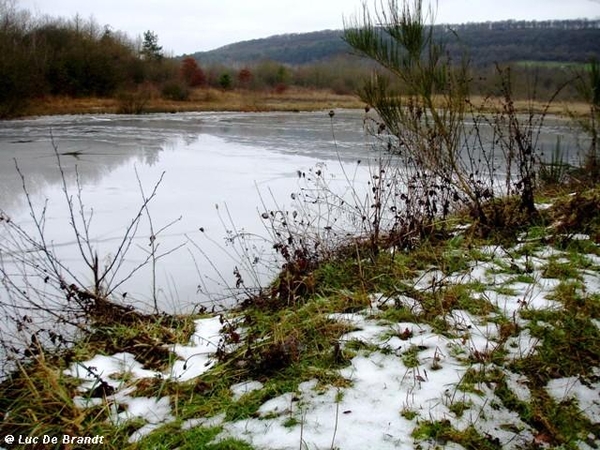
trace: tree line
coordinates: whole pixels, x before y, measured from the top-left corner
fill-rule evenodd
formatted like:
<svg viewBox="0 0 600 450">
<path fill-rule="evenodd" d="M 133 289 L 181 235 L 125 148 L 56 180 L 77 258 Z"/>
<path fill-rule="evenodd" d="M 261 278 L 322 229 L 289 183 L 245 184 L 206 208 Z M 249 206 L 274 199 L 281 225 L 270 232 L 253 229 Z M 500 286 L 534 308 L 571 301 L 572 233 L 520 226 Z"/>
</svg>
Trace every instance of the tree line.
<svg viewBox="0 0 600 450">
<path fill-rule="evenodd" d="M 281 93 L 292 86 L 310 89 L 329 89 L 338 94 L 354 94 L 364 79 L 370 77 L 375 67 L 373 62 L 352 54 L 349 45 L 342 40 L 342 32 L 329 30 L 310 33 L 284 35 L 232 44 L 216 51 L 173 57 L 165 54 L 155 33 L 148 31 L 142 36 L 134 39 L 108 26 L 101 26 L 92 19 L 34 18 L 31 14 L 16 7 L 14 0 L 0 0 L 0 118 L 16 116 L 24 112 L 29 102 L 52 96 L 85 97 L 117 97 L 120 101 L 120 112 L 133 113 L 142 112 L 148 99 L 156 96 L 175 101 L 186 101 L 195 88 L 240 89 Z M 457 25 L 452 33 L 447 26 L 436 26 L 432 31 L 438 37 L 447 41 L 446 49 L 451 59 L 460 60 L 466 49 L 470 60 L 475 92 L 489 93 L 490 79 L 495 74 L 494 63 L 513 61 L 582 62 L 599 55 L 596 43 L 600 37 L 600 21 L 561 21 L 543 22 L 508 21 L 480 24 Z M 515 67 L 515 97 L 527 96 L 534 81 L 538 93 L 549 92 L 573 76 L 571 66 L 529 64 Z M 566 89 L 560 94 L 565 97 L 573 95 L 573 89 Z"/>
<path fill-rule="evenodd" d="M 101 97 L 114 96 L 120 91 L 133 89 L 144 83 L 162 83 L 178 75 L 179 64 L 170 58 L 164 58 L 156 35 L 150 31 L 146 32 L 143 39 L 134 40 L 108 26 L 100 26 L 93 19 L 85 20 L 78 16 L 71 19 L 51 18 L 34 19 L 27 11 L 19 10 L 12 1 L 0 1 L 0 116 L 4 117 L 18 114 L 31 100 L 51 95 L 76 97 L 95 96 Z"/>
<path fill-rule="evenodd" d="M 200 65 L 197 59 L 190 56 L 175 58 L 165 54 L 155 33 L 148 31 L 136 40 L 108 26 L 101 26 L 92 19 L 85 20 L 78 16 L 71 19 L 57 18 L 35 18 L 28 12 L 17 8 L 12 0 L 0 0 L 0 118 L 14 117 L 23 113 L 31 102 L 53 96 L 118 98 L 120 102 L 119 112 L 132 113 L 142 112 L 149 98 L 158 96 L 169 100 L 180 101 L 188 100 L 193 89 L 200 88 L 267 90 L 281 93 L 293 85 L 309 88 L 331 88 L 340 93 L 352 93 L 362 75 L 368 72 L 343 58 L 328 62 L 298 67 L 267 59 L 259 59 L 247 65 L 213 63 Z"/>
</svg>

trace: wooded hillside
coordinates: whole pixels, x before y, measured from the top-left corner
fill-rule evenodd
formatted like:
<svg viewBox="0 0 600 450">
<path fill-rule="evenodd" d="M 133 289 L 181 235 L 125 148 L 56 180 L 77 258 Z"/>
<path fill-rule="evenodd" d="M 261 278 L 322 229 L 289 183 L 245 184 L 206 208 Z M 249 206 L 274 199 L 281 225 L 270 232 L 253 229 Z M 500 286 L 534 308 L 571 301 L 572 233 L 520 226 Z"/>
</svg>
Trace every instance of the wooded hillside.
<svg viewBox="0 0 600 450">
<path fill-rule="evenodd" d="M 436 35 L 445 37 L 450 53 L 458 54 L 464 49 L 468 49 L 473 65 L 478 66 L 488 65 L 494 62 L 533 61 L 585 62 L 600 53 L 600 21 L 578 20 L 566 21 L 511 21 L 463 24 L 459 25 L 440 25 L 435 27 Z M 351 49 L 342 39 L 342 30 L 327 30 L 308 33 L 279 35 L 235 43 L 207 52 L 198 52 L 190 55 L 204 64 L 245 64 L 262 60 L 270 60 L 286 64 L 299 65 L 323 61 L 351 53 Z"/>
</svg>

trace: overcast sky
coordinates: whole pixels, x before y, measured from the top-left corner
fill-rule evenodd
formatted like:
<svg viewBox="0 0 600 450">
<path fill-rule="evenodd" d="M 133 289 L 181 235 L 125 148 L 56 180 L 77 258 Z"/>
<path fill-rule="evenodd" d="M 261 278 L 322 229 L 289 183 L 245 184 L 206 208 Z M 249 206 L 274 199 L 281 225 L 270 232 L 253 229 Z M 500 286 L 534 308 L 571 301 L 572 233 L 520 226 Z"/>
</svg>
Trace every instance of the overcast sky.
<svg viewBox="0 0 600 450">
<path fill-rule="evenodd" d="M 124 31 L 133 39 L 147 30 L 151 30 L 158 34 L 160 46 L 174 55 L 212 49 L 235 42 L 279 34 L 343 28 L 343 18 L 352 17 L 361 8 L 362 0 L 14 0 L 20 8 L 29 10 L 35 14 L 72 18 L 77 14 L 86 19 L 92 17 L 101 25 L 110 25 L 113 29 Z M 459 23 L 511 19 L 544 20 L 549 19 L 600 18 L 600 0 L 438 0 L 437 23 Z M 374 4 L 374 0 L 367 0 L 368 5 Z"/>
</svg>

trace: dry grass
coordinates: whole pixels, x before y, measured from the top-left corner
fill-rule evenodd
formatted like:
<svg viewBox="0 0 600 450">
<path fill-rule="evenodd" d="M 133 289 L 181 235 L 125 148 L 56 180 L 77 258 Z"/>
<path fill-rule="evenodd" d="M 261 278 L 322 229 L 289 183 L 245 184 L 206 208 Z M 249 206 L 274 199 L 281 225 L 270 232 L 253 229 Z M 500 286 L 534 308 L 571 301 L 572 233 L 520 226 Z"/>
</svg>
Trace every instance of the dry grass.
<svg viewBox="0 0 600 450">
<path fill-rule="evenodd" d="M 93 97 L 85 98 L 55 97 L 47 97 L 32 102 L 24 112 L 27 115 L 51 115 L 74 114 L 107 113 L 117 111 L 118 100 L 111 98 L 99 98 Z"/>
<path fill-rule="evenodd" d="M 570 115 L 578 117 L 589 114 L 589 105 L 583 102 L 569 101 L 555 101 L 547 108 L 547 113 L 551 115 Z M 526 113 L 531 111 L 537 114 L 542 114 L 545 110 L 547 105 L 545 101 L 537 100 L 518 99 L 514 101 L 516 111 Z M 500 111 L 502 107 L 502 99 L 498 98 L 485 98 L 481 96 L 472 96 L 470 99 L 471 103 L 477 107 L 483 106 L 483 109 L 491 112 L 495 109 Z"/>
<path fill-rule="evenodd" d="M 176 101 L 166 100 L 154 95 L 145 106 L 146 112 L 221 111 L 308 111 L 335 108 L 360 108 L 364 106 L 354 95 L 339 95 L 327 90 L 312 90 L 297 88 L 291 88 L 281 93 L 266 91 L 258 92 L 241 90 L 223 91 L 210 88 L 193 90 L 188 101 Z M 49 115 L 99 113 L 116 113 L 119 107 L 119 101 L 114 98 L 83 98 L 47 97 L 32 103 L 25 113 L 29 115 Z"/>
<path fill-rule="evenodd" d="M 356 96 L 336 94 L 329 90 L 318 90 L 293 87 L 283 92 L 236 90 L 226 91 L 210 88 L 204 88 L 193 90 L 188 101 L 164 100 L 155 91 L 144 108 L 147 113 L 167 112 L 171 113 L 197 111 L 235 111 L 250 112 L 273 111 L 309 111 L 340 108 L 357 109 L 365 106 Z M 33 102 L 24 113 L 31 116 L 44 115 L 117 113 L 119 107 L 119 100 L 115 98 L 91 98 L 47 97 Z M 582 116 L 589 113 L 589 107 L 585 103 L 571 102 L 555 102 L 548 110 L 549 114 Z M 517 110 L 527 112 L 530 108 L 540 113 L 546 105 L 542 102 L 530 102 L 526 100 L 516 100 Z M 497 106 L 493 100 L 475 96 L 470 101 L 477 106 L 485 103 L 489 109 Z"/>
</svg>

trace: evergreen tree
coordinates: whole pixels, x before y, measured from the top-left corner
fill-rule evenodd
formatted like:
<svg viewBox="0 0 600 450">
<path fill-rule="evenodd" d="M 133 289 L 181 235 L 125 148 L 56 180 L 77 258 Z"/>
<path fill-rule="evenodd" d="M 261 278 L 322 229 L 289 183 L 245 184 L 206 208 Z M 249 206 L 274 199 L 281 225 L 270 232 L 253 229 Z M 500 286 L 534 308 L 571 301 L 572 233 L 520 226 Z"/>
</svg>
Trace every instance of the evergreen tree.
<svg viewBox="0 0 600 450">
<path fill-rule="evenodd" d="M 158 46 L 158 35 L 149 30 L 144 33 L 141 54 L 144 59 L 158 61 L 162 60 L 164 56 L 162 50 L 162 46 Z"/>
</svg>

